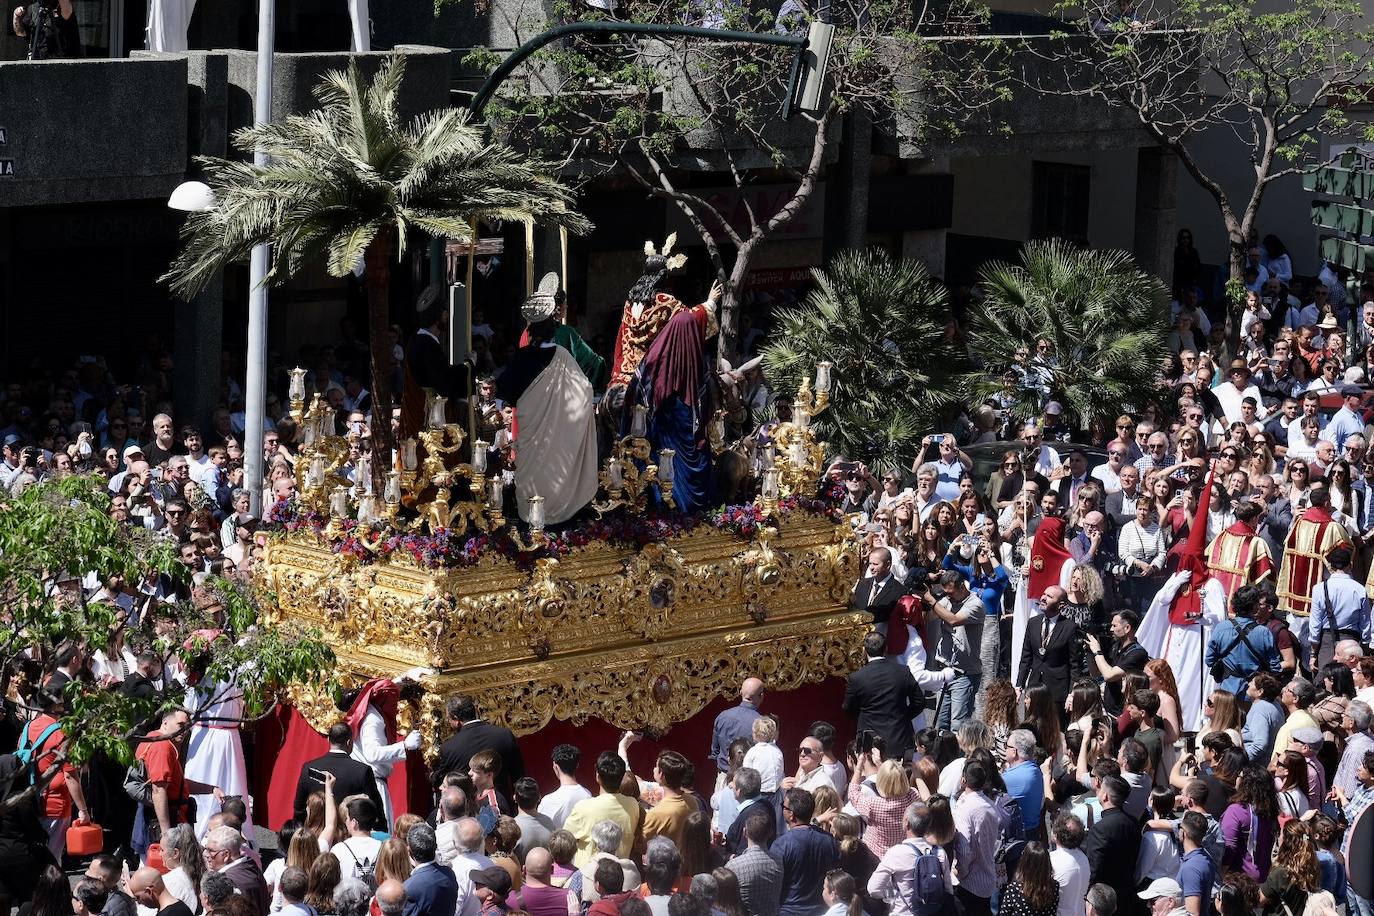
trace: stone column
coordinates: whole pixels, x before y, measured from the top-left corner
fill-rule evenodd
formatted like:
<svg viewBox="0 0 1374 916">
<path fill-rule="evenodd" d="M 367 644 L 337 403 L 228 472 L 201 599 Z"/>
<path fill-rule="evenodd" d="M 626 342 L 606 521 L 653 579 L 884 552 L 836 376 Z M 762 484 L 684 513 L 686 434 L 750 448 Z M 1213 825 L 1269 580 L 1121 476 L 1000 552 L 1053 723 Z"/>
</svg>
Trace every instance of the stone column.
<svg viewBox="0 0 1374 916">
<path fill-rule="evenodd" d="M 1153 146 L 1140 149 L 1137 155 L 1136 197 L 1134 243 L 1135 255 L 1141 267 L 1157 275 L 1168 285 L 1172 285 L 1172 258 L 1175 239 L 1177 218 L 1176 209 L 1178 162 L 1177 155 L 1163 147 Z"/>
<path fill-rule="evenodd" d="M 848 249 L 861 250 L 867 247 L 868 235 L 869 192 L 873 153 L 872 147 L 873 125 L 867 114 L 858 110 L 847 113 L 840 127 L 841 135 L 838 160 L 832 168 L 826 189 L 826 203 L 824 255 L 827 261 L 839 251 Z"/>
</svg>

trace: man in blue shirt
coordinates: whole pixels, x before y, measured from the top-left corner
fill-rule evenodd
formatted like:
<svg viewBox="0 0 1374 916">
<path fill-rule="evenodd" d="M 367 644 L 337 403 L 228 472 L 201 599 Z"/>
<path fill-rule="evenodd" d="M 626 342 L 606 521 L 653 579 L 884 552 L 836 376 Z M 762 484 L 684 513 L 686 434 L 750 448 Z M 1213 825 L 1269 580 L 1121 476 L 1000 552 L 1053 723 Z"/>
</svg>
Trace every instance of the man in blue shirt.
<svg viewBox="0 0 1374 916">
<path fill-rule="evenodd" d="M 1371 622 L 1370 601 L 1364 584 L 1353 579 L 1349 573 L 1353 557 L 1350 549 L 1338 546 L 1328 554 L 1327 561 L 1331 571 L 1328 578 L 1314 586 L 1312 593 L 1309 639 L 1312 670 L 1317 671 L 1333 658 L 1335 644 L 1343 639 L 1353 639 L 1367 646 L 1371 639 Z"/>
<path fill-rule="evenodd" d="M 828 832 L 812 825 L 814 802 L 811 792 L 794 787 L 785 793 L 782 810 L 787 829 L 770 847 L 769 854 L 781 865 L 783 893 L 778 916 L 818 916 L 826 910 L 822 895 L 826 874 L 840 865 L 838 842 Z"/>
<path fill-rule="evenodd" d="M 714 723 L 710 756 L 715 762 L 719 771 L 718 788 L 729 768 L 729 746 L 735 739 L 742 738 L 752 743 L 752 724 L 761 715 L 758 710 L 765 691 L 763 681 L 755 677 L 748 677 L 741 686 L 741 702 L 737 706 L 721 711 Z"/>
<path fill-rule="evenodd" d="M 1035 759 L 1036 738 L 1028 729 L 1016 729 L 1009 734 L 1006 742 L 1005 761 L 1003 777 L 1008 793 L 1014 797 L 1020 806 L 1025 830 L 1028 837 L 1036 830 L 1040 822 L 1044 796 L 1043 774 Z"/>
<path fill-rule="evenodd" d="M 1321 438 L 1334 443 L 1339 451 L 1344 451 L 1345 440 L 1351 435 L 1364 433 L 1365 423 L 1360 410 L 1364 391 L 1359 386 L 1347 383 L 1336 385 L 1338 393 L 1343 397 L 1343 405 L 1330 419 L 1321 434 Z"/>
<path fill-rule="evenodd" d="M 1238 589 L 1231 599 L 1231 617 L 1216 626 L 1207 642 L 1204 662 L 1210 668 L 1222 662 L 1225 669 L 1224 677 L 1217 679 L 1216 687 L 1239 695 L 1250 677 L 1257 672 L 1268 671 L 1276 674 L 1281 671 L 1281 659 L 1272 632 L 1254 619 L 1260 593 L 1256 587 L 1247 585 Z"/>
<path fill-rule="evenodd" d="M 1216 867 L 1202 848 L 1208 827 L 1206 816 L 1196 811 L 1187 811 L 1182 818 L 1181 829 L 1184 854 L 1180 861 L 1179 874 L 1183 906 L 1191 916 L 1211 916 L 1213 893 L 1216 877 Z"/>
</svg>

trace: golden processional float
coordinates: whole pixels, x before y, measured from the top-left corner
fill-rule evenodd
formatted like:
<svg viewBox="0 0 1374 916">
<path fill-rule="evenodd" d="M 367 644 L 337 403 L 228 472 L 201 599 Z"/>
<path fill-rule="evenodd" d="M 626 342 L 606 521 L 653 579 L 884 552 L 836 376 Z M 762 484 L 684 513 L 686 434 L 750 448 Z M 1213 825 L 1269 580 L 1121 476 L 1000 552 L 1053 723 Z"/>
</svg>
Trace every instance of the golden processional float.
<svg viewBox="0 0 1374 916">
<path fill-rule="evenodd" d="M 825 445 L 816 441 L 810 419 L 828 406 L 831 366 L 821 362 L 814 387 L 802 381 L 790 423 L 779 424 L 757 461 L 760 476 L 754 501 L 695 517 L 672 511 L 671 454 L 652 455 L 642 407 L 602 465 L 594 519 L 545 531 L 540 497 L 533 497 L 528 525 L 504 517 L 502 475 L 487 476 L 488 443 L 468 439 L 459 424 L 446 422 L 446 402 L 430 394 L 424 431 L 400 443 L 382 494 L 375 493 L 366 456 L 350 481 L 340 473 L 351 453 L 349 439 L 332 434 L 333 414 L 318 395 L 306 410 L 304 369 L 292 372 L 292 413 L 303 426 L 304 446 L 296 464 L 298 502 L 273 507 L 266 553 L 256 568 L 259 582 L 272 597 L 270 621 L 291 620 L 319 628 L 338 656 L 339 678 L 344 684 L 421 669 L 422 700 L 401 712 L 402 726 L 426 730 L 426 747 L 437 748 L 443 703 L 454 694 L 472 695 L 485 718 L 527 735 L 557 719 L 578 725 L 595 716 L 617 727 L 662 734 L 754 674 L 774 691 L 854 671 L 862 662 L 861 641 L 872 617 L 845 609 L 861 560 L 835 493 L 821 488 Z M 341 718 L 331 696 L 297 689 L 291 698 L 305 719 L 320 732 Z M 712 448 L 723 451 L 724 421 L 719 414 L 711 426 Z"/>
</svg>

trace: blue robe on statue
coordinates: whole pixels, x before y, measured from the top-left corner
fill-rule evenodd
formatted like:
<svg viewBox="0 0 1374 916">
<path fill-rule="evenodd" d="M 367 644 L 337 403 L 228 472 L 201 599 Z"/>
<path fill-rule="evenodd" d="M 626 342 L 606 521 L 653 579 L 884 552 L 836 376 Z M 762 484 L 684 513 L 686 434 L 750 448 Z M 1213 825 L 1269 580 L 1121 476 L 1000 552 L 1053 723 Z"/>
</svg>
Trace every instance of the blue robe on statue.
<svg viewBox="0 0 1374 916">
<path fill-rule="evenodd" d="M 663 448 L 675 450 L 672 498 L 679 511 L 698 513 L 714 508 L 713 475 L 713 457 L 708 439 L 708 428 L 715 406 L 713 379 L 704 350 L 703 326 L 700 318 L 689 311 L 682 311 L 673 317 L 658 336 L 637 369 L 627 392 L 622 420 L 622 434 L 628 434 L 636 405 L 649 406 L 647 437 L 651 446 L 651 460 L 655 461 Z M 655 487 L 655 501 L 662 504 Z"/>
</svg>

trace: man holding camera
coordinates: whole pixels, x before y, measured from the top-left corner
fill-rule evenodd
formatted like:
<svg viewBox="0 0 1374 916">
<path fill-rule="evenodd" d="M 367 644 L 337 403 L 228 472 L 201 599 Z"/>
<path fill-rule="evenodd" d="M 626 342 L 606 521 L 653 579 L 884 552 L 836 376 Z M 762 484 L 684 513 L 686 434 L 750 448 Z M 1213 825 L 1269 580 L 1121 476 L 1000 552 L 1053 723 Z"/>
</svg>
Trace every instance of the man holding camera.
<svg viewBox="0 0 1374 916">
<path fill-rule="evenodd" d="M 28 59 L 33 60 L 44 60 L 82 57 L 82 52 L 79 31 L 72 0 L 35 0 L 27 6 L 19 6 L 14 11 L 12 21 L 13 30 L 17 36 L 28 39 Z"/>
</svg>

